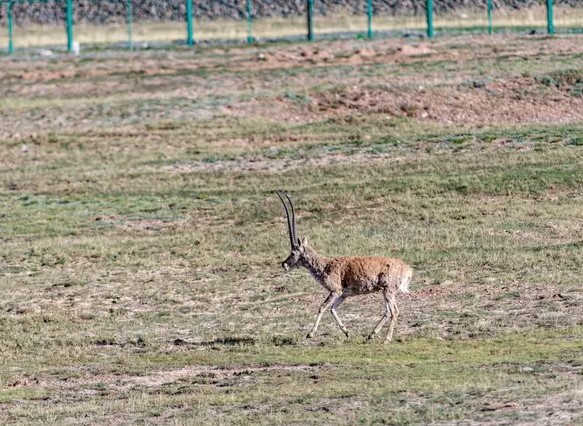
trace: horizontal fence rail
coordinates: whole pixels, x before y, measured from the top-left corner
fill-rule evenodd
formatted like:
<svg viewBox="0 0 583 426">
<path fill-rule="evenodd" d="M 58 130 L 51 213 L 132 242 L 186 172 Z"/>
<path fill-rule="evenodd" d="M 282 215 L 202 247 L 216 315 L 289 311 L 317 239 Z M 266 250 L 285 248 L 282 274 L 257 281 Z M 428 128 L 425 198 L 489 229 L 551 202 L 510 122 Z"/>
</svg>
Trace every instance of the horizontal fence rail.
<svg viewBox="0 0 583 426">
<path fill-rule="evenodd" d="M 6 53 L 13 54 L 15 47 L 15 17 L 14 10 L 15 6 L 24 4 L 49 3 L 56 8 L 61 8 L 64 16 L 64 34 L 66 38 L 66 51 L 77 54 L 80 46 L 75 41 L 75 10 L 80 0 L 0 0 L 0 18 L 5 17 L 0 22 L 5 21 L 7 40 Z M 195 28 L 196 11 L 199 0 L 180 0 L 179 5 L 184 11 L 184 37 L 183 42 L 187 47 L 196 45 Z M 125 24 L 127 33 L 126 46 L 130 50 L 134 48 L 134 26 L 135 20 L 133 3 L 137 0 L 91 0 L 97 4 L 109 4 L 113 3 L 122 4 L 125 9 Z M 436 34 L 434 15 L 434 0 L 416 0 L 415 5 L 425 13 L 425 28 L 421 29 L 427 38 L 433 38 Z M 376 37 L 373 28 L 376 13 L 374 0 L 353 0 L 360 3 L 363 11 L 366 24 L 366 28 L 362 28 L 363 37 L 370 39 Z M 316 39 L 315 21 L 315 7 L 320 0 L 305 0 L 305 11 L 306 27 L 305 40 L 312 41 Z M 239 0 L 243 5 L 244 20 L 246 20 L 246 38 L 245 42 L 250 44 L 258 40 L 253 34 L 254 6 L 254 0 Z M 546 33 L 555 34 L 554 11 L 554 0 L 545 0 L 546 14 Z M 494 30 L 493 22 L 494 8 L 493 0 L 483 0 L 484 11 L 487 18 L 487 28 L 482 29 L 489 34 L 493 34 Z M 159 6 L 169 5 L 164 0 L 160 0 Z M 206 0 L 207 5 L 212 4 L 215 0 Z"/>
</svg>

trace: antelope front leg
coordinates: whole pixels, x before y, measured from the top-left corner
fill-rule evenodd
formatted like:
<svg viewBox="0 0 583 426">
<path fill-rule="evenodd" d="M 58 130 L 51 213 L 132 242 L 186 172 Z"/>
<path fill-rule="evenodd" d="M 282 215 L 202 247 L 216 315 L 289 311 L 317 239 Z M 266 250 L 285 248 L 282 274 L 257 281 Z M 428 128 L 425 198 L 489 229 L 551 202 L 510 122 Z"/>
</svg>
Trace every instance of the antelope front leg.
<svg viewBox="0 0 583 426">
<path fill-rule="evenodd" d="M 345 333 L 347 338 L 348 336 L 348 331 L 344 325 L 340 319 L 340 318 L 336 312 L 336 308 L 342 304 L 346 298 L 347 297 L 341 296 L 337 299 L 336 299 L 332 305 L 332 309 L 330 309 L 334 318 L 338 324 L 338 325 L 342 331 Z"/>
<path fill-rule="evenodd" d="M 349 336 L 348 333 L 347 329 L 345 327 L 337 314 L 336 309 L 337 308 L 342 304 L 345 299 L 345 297 L 343 296 L 339 296 L 333 303 L 331 308 L 331 312 L 335 319 L 337 323 L 346 336 L 347 337 Z"/>
<path fill-rule="evenodd" d="M 331 292 L 328 296 L 320 306 L 319 308 L 317 317 L 311 331 L 308 333 L 307 338 L 311 338 L 314 337 L 320 322 L 323 314 L 326 309 L 328 309 L 333 302 L 334 300 L 334 293 Z"/>
</svg>

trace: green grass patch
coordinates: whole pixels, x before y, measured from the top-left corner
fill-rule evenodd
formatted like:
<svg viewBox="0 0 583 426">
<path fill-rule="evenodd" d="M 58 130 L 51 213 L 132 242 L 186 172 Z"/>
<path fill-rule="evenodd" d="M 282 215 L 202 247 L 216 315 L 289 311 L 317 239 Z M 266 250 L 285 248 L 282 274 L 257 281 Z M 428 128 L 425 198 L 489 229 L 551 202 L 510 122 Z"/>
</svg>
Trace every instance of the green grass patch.
<svg viewBox="0 0 583 426">
<path fill-rule="evenodd" d="M 401 40 L 322 42 L 316 48 L 328 53 L 326 61 L 304 60 L 316 47 L 282 44 L 227 49 L 197 48 L 195 62 L 189 49 L 112 54 L 94 50 L 90 59 L 37 61 L 22 57 L 5 63 L 0 114 L 0 423 L 174 423 L 285 424 L 580 423 L 583 297 L 580 278 L 583 258 L 581 121 L 577 109 L 557 119 L 556 110 L 544 107 L 550 95 L 575 103 L 580 80 L 576 39 L 509 36 L 489 38 L 447 38 L 428 43 L 429 53 L 404 55 Z M 351 336 L 346 339 L 327 312 L 314 339 L 304 338 L 326 293 L 303 269 L 284 274 L 280 262 L 290 253 L 284 214 L 275 189 L 286 189 L 295 202 L 298 233 L 326 256 L 382 255 L 403 258 L 414 268 L 411 295 L 398 298 L 400 314 L 391 344 L 364 343 L 385 308 L 379 295 L 351 298 L 338 310 Z M 520 110 L 539 105 L 531 117 L 508 114 L 503 123 L 488 124 L 491 111 L 475 108 L 467 123 L 459 102 L 480 102 L 499 95 L 507 84 L 518 89 L 509 100 Z M 411 97 L 409 114 L 386 107 L 388 92 Z M 446 104 L 442 115 L 418 114 L 438 102 Z"/>
</svg>

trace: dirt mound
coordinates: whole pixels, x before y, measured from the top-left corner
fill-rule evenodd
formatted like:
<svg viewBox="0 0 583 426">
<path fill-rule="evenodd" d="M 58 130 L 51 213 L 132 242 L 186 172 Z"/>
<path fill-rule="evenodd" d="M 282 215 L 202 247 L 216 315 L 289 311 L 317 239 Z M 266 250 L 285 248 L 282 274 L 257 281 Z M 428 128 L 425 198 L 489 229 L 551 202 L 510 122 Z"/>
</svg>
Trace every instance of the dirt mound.
<svg viewBox="0 0 583 426">
<path fill-rule="evenodd" d="M 545 79 L 529 77 L 521 77 L 516 79 L 490 82 L 486 81 L 472 81 L 456 86 L 442 87 L 427 89 L 420 87 L 416 89 L 388 88 L 372 89 L 354 86 L 341 91 L 315 94 L 311 97 L 314 101 L 310 106 L 314 112 L 336 115 L 344 115 L 350 112 L 373 113 L 385 113 L 390 116 L 400 116 L 423 120 L 451 123 L 494 124 L 503 123 L 559 123 L 578 122 L 583 120 L 583 111 L 581 107 L 581 98 L 568 81 L 560 84 L 551 84 Z"/>
<path fill-rule="evenodd" d="M 414 56 L 425 55 L 435 53 L 428 45 L 424 44 L 419 44 L 417 45 L 403 45 L 398 49 L 398 53 L 404 56 Z"/>
</svg>

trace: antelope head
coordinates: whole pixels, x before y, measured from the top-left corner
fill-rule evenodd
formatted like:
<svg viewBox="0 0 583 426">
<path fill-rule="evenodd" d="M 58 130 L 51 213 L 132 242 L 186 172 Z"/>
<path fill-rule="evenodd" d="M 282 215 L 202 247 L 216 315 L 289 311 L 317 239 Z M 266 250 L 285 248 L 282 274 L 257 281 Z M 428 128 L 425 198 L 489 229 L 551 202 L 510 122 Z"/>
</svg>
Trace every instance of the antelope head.
<svg viewBox="0 0 583 426">
<path fill-rule="evenodd" d="M 282 191 L 275 191 L 283 204 L 287 219 L 288 231 L 291 247 L 291 251 L 289 255 L 282 263 L 282 267 L 287 271 L 303 265 L 304 256 L 307 243 L 306 237 L 302 240 L 299 239 L 296 234 L 296 224 L 295 213 L 292 201 L 286 193 Z M 285 198 L 289 203 L 289 209 L 286 203 Z M 290 208 L 291 210 L 291 216 L 290 213 Z"/>
</svg>

